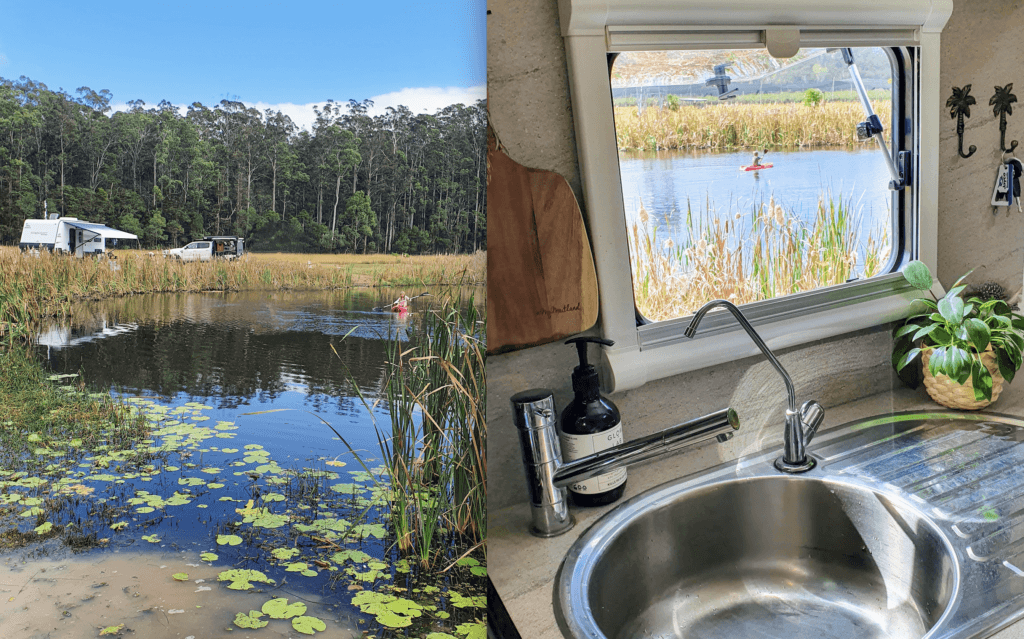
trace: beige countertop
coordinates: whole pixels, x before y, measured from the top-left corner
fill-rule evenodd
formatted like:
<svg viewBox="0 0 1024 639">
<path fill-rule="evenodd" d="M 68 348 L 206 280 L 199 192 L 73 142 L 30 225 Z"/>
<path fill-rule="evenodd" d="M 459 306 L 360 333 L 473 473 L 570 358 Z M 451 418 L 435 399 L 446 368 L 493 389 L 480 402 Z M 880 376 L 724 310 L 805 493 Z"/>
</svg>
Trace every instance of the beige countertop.
<svg viewBox="0 0 1024 639">
<path fill-rule="evenodd" d="M 563 558 L 576 539 L 615 505 L 592 509 L 572 508 L 577 524 L 566 534 L 550 539 L 540 539 L 529 534 L 530 510 L 526 501 L 488 514 L 488 573 L 504 605 L 523 639 L 565 639 L 555 617 L 555 579 Z M 753 433 L 742 431 L 742 413 L 740 433 L 726 444 L 710 444 L 630 469 L 624 500 L 637 495 L 653 487 L 763 450 L 776 448 L 781 451 L 782 423 L 773 429 L 765 428 Z M 826 407 L 826 418 L 818 437 L 824 437 L 831 430 L 854 420 L 901 411 L 941 408 L 929 399 L 922 387 L 916 391 L 901 387 L 893 390 L 835 407 Z M 1017 388 L 1005 384 L 1002 396 L 990 407 L 982 411 L 1024 417 L 1024 382 L 1018 381 Z M 1024 639 L 1024 624 L 1018 623 L 992 636 L 1000 639 Z M 814 451 L 814 442 L 808 449 Z"/>
</svg>

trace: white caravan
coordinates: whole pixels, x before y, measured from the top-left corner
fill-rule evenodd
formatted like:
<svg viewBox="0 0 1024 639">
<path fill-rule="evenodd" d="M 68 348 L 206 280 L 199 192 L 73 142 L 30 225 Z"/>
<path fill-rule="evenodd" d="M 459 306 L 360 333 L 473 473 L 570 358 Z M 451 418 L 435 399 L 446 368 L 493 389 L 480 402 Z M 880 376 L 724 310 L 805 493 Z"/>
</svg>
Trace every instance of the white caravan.
<svg viewBox="0 0 1024 639">
<path fill-rule="evenodd" d="M 111 248 L 125 247 L 128 240 L 139 240 L 136 235 L 108 227 L 101 224 L 84 222 L 72 217 L 52 217 L 48 219 L 29 219 L 25 221 L 19 245 L 20 249 L 46 249 L 51 251 L 73 254 L 77 257 L 102 254 Z"/>
</svg>

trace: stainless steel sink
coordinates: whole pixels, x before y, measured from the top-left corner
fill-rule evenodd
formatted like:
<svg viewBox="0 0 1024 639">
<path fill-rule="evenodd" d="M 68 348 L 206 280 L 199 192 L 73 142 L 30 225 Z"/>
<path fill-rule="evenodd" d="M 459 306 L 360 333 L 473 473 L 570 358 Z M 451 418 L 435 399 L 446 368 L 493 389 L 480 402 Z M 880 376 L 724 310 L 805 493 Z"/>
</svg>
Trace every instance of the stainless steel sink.
<svg viewBox="0 0 1024 639">
<path fill-rule="evenodd" d="M 668 483 L 631 499 L 604 516 L 571 547 L 559 574 L 556 599 L 564 630 L 577 639 L 832 638 L 944 639 L 986 636 L 1024 615 L 1024 502 L 1024 421 L 999 416 L 929 413 L 864 420 L 820 437 L 815 453 L 819 467 L 804 476 L 785 476 L 772 468 L 773 451 L 727 464 L 697 476 Z"/>
</svg>

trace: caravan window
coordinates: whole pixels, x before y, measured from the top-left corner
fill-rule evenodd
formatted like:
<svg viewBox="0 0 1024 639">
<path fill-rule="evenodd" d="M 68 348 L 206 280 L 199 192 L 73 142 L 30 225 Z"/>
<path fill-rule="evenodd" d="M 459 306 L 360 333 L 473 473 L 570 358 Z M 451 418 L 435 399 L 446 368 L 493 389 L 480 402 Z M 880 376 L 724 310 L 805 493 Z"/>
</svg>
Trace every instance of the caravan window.
<svg viewBox="0 0 1024 639">
<path fill-rule="evenodd" d="M 197 243 L 197 248 L 202 249 L 206 249 L 210 247 L 210 243 L 208 242 L 201 242 Z"/>
<path fill-rule="evenodd" d="M 841 50 L 811 47 L 788 59 L 774 59 L 763 49 L 684 50 L 624 52 L 615 59 L 610 76 L 636 308 L 648 322 L 688 316 L 706 302 L 721 297 L 743 305 L 890 273 L 897 267 L 900 226 L 900 193 L 889 188 L 891 178 L 886 159 L 874 140 L 857 140 L 856 126 L 867 119 Z M 898 95 L 897 52 L 878 47 L 852 49 L 853 56 L 884 131 L 890 154 L 901 150 L 902 136 L 893 133 L 894 89 Z"/>
</svg>

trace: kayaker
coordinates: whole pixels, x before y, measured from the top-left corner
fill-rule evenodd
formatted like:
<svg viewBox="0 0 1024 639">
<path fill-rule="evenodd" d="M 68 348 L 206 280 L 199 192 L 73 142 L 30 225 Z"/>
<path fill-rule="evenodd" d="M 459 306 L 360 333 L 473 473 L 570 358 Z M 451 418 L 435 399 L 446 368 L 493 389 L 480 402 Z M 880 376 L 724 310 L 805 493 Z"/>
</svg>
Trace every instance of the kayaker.
<svg viewBox="0 0 1024 639">
<path fill-rule="evenodd" d="M 761 166 L 761 157 L 756 149 L 753 154 L 753 158 L 751 166 L 757 167 Z"/>
<path fill-rule="evenodd" d="M 409 303 L 409 299 L 404 291 L 402 291 L 399 298 L 392 304 L 392 310 L 407 310 Z"/>
</svg>

